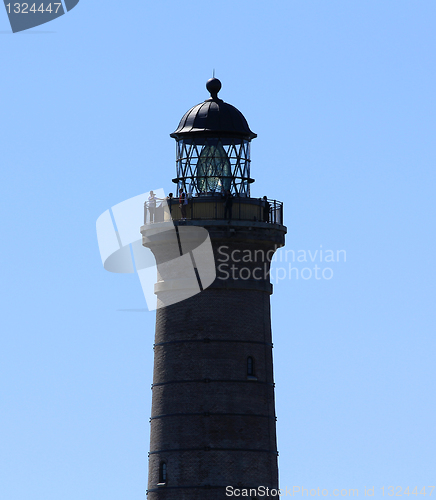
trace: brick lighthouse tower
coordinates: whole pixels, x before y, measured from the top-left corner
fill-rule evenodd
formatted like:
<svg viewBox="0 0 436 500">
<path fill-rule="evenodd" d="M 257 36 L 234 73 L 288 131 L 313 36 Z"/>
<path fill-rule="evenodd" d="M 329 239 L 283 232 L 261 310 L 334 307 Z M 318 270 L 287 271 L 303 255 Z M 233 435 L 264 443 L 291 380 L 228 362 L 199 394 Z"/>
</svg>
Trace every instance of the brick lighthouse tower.
<svg viewBox="0 0 436 500">
<path fill-rule="evenodd" d="M 255 136 L 241 112 L 218 98 L 221 82 L 214 78 L 207 82 L 210 98 L 189 110 L 182 118 L 176 131 L 171 135 L 177 143 L 176 172 L 177 195 L 169 199 L 161 215 L 145 222 L 141 230 L 144 245 L 153 251 L 158 265 L 158 278 L 155 288 L 158 304 L 156 322 L 148 491 L 148 500 L 215 500 L 228 498 L 228 493 L 237 489 L 252 489 L 248 497 L 259 498 L 256 488 L 278 488 L 278 474 L 270 306 L 272 287 L 269 277 L 270 262 L 275 250 L 284 245 L 283 204 L 265 197 L 250 197 L 250 143 Z"/>
</svg>

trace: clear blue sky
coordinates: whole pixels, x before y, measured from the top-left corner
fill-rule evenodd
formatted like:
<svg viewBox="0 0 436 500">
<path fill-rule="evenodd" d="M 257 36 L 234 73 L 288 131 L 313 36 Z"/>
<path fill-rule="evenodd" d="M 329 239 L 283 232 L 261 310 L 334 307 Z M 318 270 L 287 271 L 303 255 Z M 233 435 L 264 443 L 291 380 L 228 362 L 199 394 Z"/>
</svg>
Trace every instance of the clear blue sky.
<svg viewBox="0 0 436 500">
<path fill-rule="evenodd" d="M 142 499 L 146 490 L 153 351 L 154 313 L 119 311 L 146 308 L 138 277 L 108 273 L 102 268 L 95 232 L 96 218 L 112 205 L 153 188 L 171 190 L 175 167 L 175 143 L 169 136 L 186 110 L 208 97 L 204 84 L 214 69 L 224 85 L 219 96 L 242 111 L 258 137 L 252 144 L 253 195 L 280 199 L 285 205 L 288 250 L 346 250 L 346 262 L 332 262 L 333 279 L 285 279 L 276 285 L 272 301 L 280 486 L 314 488 L 360 488 L 375 486 L 376 497 L 381 498 L 381 486 L 421 487 L 436 484 L 435 315 L 435 99 L 436 5 L 433 0 L 238 1 L 98 2 L 83 0 L 69 13 L 30 32 L 11 34 L 5 10 L 0 16 L 1 72 L 2 329 L 0 352 L 0 498 L 7 500 L 99 500 Z"/>
</svg>

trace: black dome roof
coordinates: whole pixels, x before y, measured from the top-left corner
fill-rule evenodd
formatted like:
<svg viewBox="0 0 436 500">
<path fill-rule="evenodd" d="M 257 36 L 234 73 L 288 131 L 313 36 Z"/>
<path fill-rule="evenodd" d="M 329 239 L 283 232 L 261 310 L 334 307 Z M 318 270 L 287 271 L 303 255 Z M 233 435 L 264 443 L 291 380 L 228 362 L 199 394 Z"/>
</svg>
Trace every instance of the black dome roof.
<svg viewBox="0 0 436 500">
<path fill-rule="evenodd" d="M 177 139 L 194 134 L 205 136 L 234 136 L 244 138 L 250 140 L 258 136 L 251 131 L 245 118 L 241 112 L 236 108 L 218 98 L 217 95 L 221 87 L 221 83 L 217 78 L 212 78 L 207 82 L 206 86 L 212 96 L 205 101 L 191 108 L 182 118 L 177 129 L 170 136 Z"/>
</svg>

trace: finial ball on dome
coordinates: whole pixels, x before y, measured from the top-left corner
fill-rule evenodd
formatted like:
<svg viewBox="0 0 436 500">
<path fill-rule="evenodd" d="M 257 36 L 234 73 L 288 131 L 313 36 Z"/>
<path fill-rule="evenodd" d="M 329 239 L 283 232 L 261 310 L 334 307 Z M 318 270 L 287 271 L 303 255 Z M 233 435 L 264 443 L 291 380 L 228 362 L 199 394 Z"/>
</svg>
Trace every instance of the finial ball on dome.
<svg viewBox="0 0 436 500">
<path fill-rule="evenodd" d="M 217 98 L 217 95 L 220 90 L 222 85 L 221 84 L 220 80 L 216 78 L 212 78 L 207 81 L 206 86 L 207 89 L 210 93 L 212 98 Z"/>
</svg>

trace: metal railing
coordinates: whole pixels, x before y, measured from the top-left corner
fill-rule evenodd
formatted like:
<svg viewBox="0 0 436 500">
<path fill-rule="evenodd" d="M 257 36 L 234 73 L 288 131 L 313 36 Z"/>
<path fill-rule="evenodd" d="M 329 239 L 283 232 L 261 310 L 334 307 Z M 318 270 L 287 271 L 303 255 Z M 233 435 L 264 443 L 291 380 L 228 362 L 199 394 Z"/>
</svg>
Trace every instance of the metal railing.
<svg viewBox="0 0 436 500">
<path fill-rule="evenodd" d="M 149 206 L 148 202 L 144 202 L 144 224 L 148 224 L 172 220 L 237 220 L 258 221 L 283 225 L 283 203 L 279 201 L 271 199 L 240 197 L 233 197 L 231 203 L 226 203 L 225 198 L 218 196 L 201 196 L 197 197 L 188 198 L 188 203 L 184 206 L 187 217 L 182 218 L 182 211 L 180 207 L 179 200 L 174 198 L 169 198 L 165 200 L 157 201 L 156 206 Z"/>
</svg>

